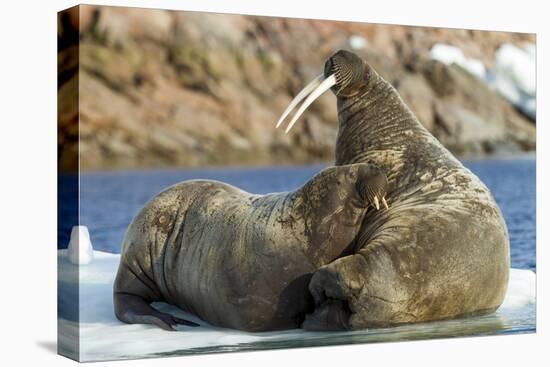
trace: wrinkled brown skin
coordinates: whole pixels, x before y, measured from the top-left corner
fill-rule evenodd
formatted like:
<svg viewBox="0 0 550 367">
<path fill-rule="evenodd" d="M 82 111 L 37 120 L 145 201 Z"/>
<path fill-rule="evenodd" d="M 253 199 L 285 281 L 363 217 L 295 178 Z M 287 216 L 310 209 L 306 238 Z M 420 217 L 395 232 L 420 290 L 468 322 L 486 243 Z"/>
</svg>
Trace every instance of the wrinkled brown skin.
<svg viewBox="0 0 550 367">
<path fill-rule="evenodd" d="M 367 196 L 368 181 L 375 178 L 378 183 L 383 173 L 370 163 L 326 168 L 297 191 L 262 196 L 250 194 L 230 185 L 215 181 L 193 180 L 174 185 L 150 200 L 130 224 L 123 242 L 120 263 L 114 286 L 115 315 L 123 322 L 154 324 L 166 330 L 173 330 L 178 323 L 194 326 L 189 322 L 160 312 L 150 306 L 151 302 L 162 301 L 175 305 L 214 325 L 252 331 L 284 329 L 299 327 L 307 312 L 313 311 L 313 299 L 308 291 L 308 285 L 313 273 L 322 266 L 347 253 L 361 226 L 364 215 L 371 200 Z"/>
<path fill-rule="evenodd" d="M 303 328 L 313 330 L 358 329 L 452 318 L 469 315 L 486 313 L 496 310 L 503 301 L 507 287 L 510 263 L 508 234 L 502 214 L 486 186 L 470 171 L 466 168 L 423 127 L 402 100 L 394 88 L 363 61 L 350 52 L 340 51 L 327 61 L 325 75 L 330 74 L 333 62 L 352 63 L 359 61 L 363 66 L 361 80 L 342 90 L 338 85 L 332 88 L 337 95 L 339 128 L 336 146 L 336 165 L 373 161 L 387 174 L 389 182 L 388 211 L 368 211 L 357 239 L 354 254 L 342 257 L 323 267 L 314 274 L 309 286 L 316 303 L 316 310 L 307 316 Z"/>
</svg>

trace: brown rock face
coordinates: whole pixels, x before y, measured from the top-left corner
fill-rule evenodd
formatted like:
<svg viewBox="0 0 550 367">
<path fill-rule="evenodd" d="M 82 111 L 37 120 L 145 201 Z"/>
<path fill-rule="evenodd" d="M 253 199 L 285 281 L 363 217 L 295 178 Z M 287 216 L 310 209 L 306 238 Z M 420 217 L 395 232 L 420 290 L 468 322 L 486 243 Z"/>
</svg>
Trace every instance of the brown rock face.
<svg viewBox="0 0 550 367">
<path fill-rule="evenodd" d="M 462 48 L 467 56 L 480 58 L 488 68 L 492 66 L 494 51 L 503 42 L 534 42 L 534 35 L 309 20 L 95 6 L 84 5 L 71 18 L 80 16 L 80 22 L 67 20 L 59 29 L 63 41 L 63 27 L 80 24 L 79 77 L 60 77 L 60 157 L 68 156 L 62 152 L 75 146 L 64 144 L 77 138 L 76 132 L 62 127 L 76 115 L 62 96 L 78 87 L 80 98 L 80 164 L 83 169 L 103 169 L 171 166 L 299 164 L 332 160 L 337 126 L 335 100 L 329 93 L 314 103 L 291 134 L 286 135 L 272 127 L 293 96 L 311 79 L 321 73 L 324 59 L 340 48 L 351 48 L 350 37 L 359 35 L 368 41 L 363 48 L 354 50 L 393 84 L 424 125 L 455 153 L 468 154 L 531 150 L 535 149 L 535 126 L 508 103 L 475 78 L 459 68 L 427 60 L 428 51 L 435 42 L 445 42 Z M 75 66 L 67 55 L 74 50 L 74 44 L 60 42 L 60 75 L 70 75 Z"/>
</svg>

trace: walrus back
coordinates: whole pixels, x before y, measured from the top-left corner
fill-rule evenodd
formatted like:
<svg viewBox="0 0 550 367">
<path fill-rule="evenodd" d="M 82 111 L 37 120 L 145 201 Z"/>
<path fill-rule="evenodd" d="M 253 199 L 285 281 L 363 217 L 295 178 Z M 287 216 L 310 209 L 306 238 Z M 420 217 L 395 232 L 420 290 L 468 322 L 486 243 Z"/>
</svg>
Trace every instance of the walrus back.
<svg viewBox="0 0 550 367">
<path fill-rule="evenodd" d="M 121 247 L 121 261 L 119 267 L 119 272 L 131 273 L 135 283 L 143 283 L 147 285 L 151 299 L 157 301 L 170 301 L 175 295 L 168 290 L 173 288 L 168 284 L 169 280 L 165 271 L 168 265 L 173 266 L 173 252 L 185 253 L 185 248 L 181 248 L 180 232 L 183 228 L 184 223 L 189 207 L 198 200 L 205 197 L 212 188 L 218 186 L 230 186 L 213 181 L 203 180 L 191 180 L 176 184 L 166 189 L 150 199 L 133 219 L 126 232 Z M 115 284 L 115 291 L 132 293 L 134 287 L 143 288 L 142 286 L 133 286 L 126 281 L 118 280 Z M 116 278 L 125 279 L 129 277 L 120 276 Z"/>
</svg>

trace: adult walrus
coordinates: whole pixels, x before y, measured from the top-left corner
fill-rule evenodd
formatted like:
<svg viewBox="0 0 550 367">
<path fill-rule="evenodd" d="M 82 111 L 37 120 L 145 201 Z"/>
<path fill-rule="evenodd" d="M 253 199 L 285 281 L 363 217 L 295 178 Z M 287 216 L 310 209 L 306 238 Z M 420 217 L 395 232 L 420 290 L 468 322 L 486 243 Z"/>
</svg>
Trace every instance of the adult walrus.
<svg viewBox="0 0 550 367">
<path fill-rule="evenodd" d="M 323 75 L 314 80 L 293 100 L 279 121 L 278 127 L 286 116 L 302 99 L 306 99 L 287 128 L 287 133 L 300 115 L 317 97 L 330 88 L 336 94 L 339 125 L 336 146 L 336 165 L 373 161 L 388 175 L 390 210 L 368 211 L 355 242 L 354 253 L 340 258 L 323 267 L 312 277 L 309 288 L 316 302 L 316 310 L 307 316 L 303 328 L 313 330 L 356 329 L 451 318 L 494 311 L 502 302 L 506 292 L 510 265 L 507 229 L 501 213 L 487 187 L 467 169 L 422 126 L 391 85 L 377 74 L 369 65 L 353 53 L 340 50 L 326 61 Z"/>
<path fill-rule="evenodd" d="M 193 180 L 176 184 L 152 198 L 132 221 L 123 240 L 120 263 L 114 286 L 114 304 L 116 316 L 123 322 L 154 324 L 166 330 L 173 330 L 178 323 L 192 326 L 196 324 L 158 311 L 150 306 L 151 302 L 162 301 L 175 305 L 214 325 L 252 331 L 297 328 L 303 321 L 306 313 L 313 310 L 313 300 L 307 289 L 312 274 L 322 266 L 347 253 L 361 226 L 365 212 L 369 206 L 379 209 L 381 201 L 386 207 L 387 178 L 377 165 L 361 163 L 325 169 L 296 191 L 262 196 L 249 194 L 230 185 L 215 181 Z"/>
</svg>

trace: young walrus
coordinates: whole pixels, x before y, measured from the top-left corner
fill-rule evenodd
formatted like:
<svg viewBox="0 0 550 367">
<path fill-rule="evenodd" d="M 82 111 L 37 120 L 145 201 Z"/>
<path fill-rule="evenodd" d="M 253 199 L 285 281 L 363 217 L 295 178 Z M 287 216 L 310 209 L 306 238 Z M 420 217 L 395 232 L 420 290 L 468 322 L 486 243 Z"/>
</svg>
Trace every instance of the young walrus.
<svg viewBox="0 0 550 367">
<path fill-rule="evenodd" d="M 131 223 L 123 240 L 120 264 L 114 285 L 114 304 L 116 316 L 123 322 L 153 324 L 167 330 L 173 330 L 178 323 L 190 325 L 195 324 L 158 311 L 150 306 L 151 302 L 162 301 L 175 305 L 214 325 L 250 331 L 258 331 L 295 328 L 300 326 L 307 312 L 313 311 L 313 299 L 308 290 L 309 279 L 319 268 L 348 253 L 357 235 L 368 207 L 379 208 L 387 191 L 387 177 L 375 164 L 362 163 L 325 169 L 296 191 L 264 195 L 253 195 L 227 184 L 215 181 L 195 180 L 179 183 L 162 192 L 149 201 Z"/>
</svg>

